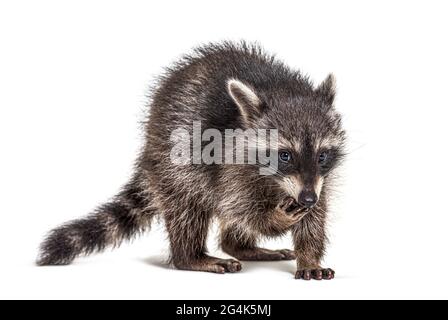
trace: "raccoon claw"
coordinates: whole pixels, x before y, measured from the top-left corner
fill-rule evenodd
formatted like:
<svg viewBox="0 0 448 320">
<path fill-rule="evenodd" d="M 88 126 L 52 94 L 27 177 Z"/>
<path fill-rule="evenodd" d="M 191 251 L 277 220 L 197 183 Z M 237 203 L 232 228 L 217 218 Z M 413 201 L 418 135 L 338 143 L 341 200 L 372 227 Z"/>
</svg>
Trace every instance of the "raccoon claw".
<svg viewBox="0 0 448 320">
<path fill-rule="evenodd" d="M 297 212 L 292 216 L 295 222 L 296 223 L 300 221 L 303 217 L 307 215 L 308 211 L 308 210 L 304 209 L 306 210 L 301 210 Z"/>
<path fill-rule="evenodd" d="M 293 226 L 303 219 L 304 217 L 309 211 L 308 209 L 300 206 L 297 203 L 292 197 L 288 197 L 278 204 L 276 212 L 277 212 L 277 222 L 282 228 L 287 229 Z"/>
<path fill-rule="evenodd" d="M 296 259 L 296 255 L 295 251 L 287 249 L 276 250 L 284 255 L 283 260 L 292 260 Z"/>
<path fill-rule="evenodd" d="M 295 275 L 295 279 L 312 280 L 310 279 L 319 280 L 330 280 L 334 278 L 335 274 L 334 270 L 327 268 L 322 269 L 318 268 L 320 269 L 306 269 L 298 270 Z"/>
<path fill-rule="evenodd" d="M 203 271 L 217 273 L 232 273 L 236 272 L 241 271 L 242 267 L 240 261 L 233 259 L 224 259 L 207 256 L 200 259 L 186 262 L 174 262 L 174 266 L 178 269 L 183 270 L 199 271 Z"/>
<path fill-rule="evenodd" d="M 287 197 L 289 198 L 284 199 L 282 203 L 280 205 L 280 209 L 285 212 L 289 212 L 293 211 L 296 206 L 296 201 L 291 197 Z"/>
<path fill-rule="evenodd" d="M 280 205 L 280 208 L 285 212 L 294 216 L 305 213 L 310 209 L 302 207 L 297 203 L 297 201 L 291 197 L 287 197 Z"/>
<path fill-rule="evenodd" d="M 178 269 L 182 270 L 201 271 L 217 273 L 221 274 L 228 273 L 234 273 L 242 270 L 242 266 L 239 261 L 232 259 L 223 259 L 207 256 L 198 260 L 189 262 L 181 263 L 173 263 Z"/>
<path fill-rule="evenodd" d="M 323 279 L 328 280 L 330 280 L 334 278 L 335 276 L 335 271 L 329 268 L 327 268 L 322 270 Z"/>
<path fill-rule="evenodd" d="M 199 269 L 199 271 L 206 271 L 210 272 L 223 274 L 226 273 L 235 273 L 241 271 L 242 267 L 241 263 L 239 261 L 232 259 L 221 259 L 215 258 L 217 259 L 213 261 L 206 264 L 204 269 Z"/>
<path fill-rule="evenodd" d="M 231 259 L 218 259 L 220 260 L 216 262 L 217 265 L 222 267 L 226 270 L 222 273 L 226 272 L 233 273 L 240 271 L 241 271 L 242 267 L 241 263 L 239 261 Z"/>
</svg>

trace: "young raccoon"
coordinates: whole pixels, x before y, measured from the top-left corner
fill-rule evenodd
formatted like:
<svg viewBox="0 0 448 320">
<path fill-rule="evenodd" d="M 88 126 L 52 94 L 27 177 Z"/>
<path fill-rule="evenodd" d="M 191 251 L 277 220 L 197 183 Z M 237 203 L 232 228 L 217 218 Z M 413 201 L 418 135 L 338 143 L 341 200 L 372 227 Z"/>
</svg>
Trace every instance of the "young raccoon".
<svg viewBox="0 0 448 320">
<path fill-rule="evenodd" d="M 332 279 L 335 272 L 331 269 L 322 267 L 320 263 L 325 251 L 326 238 L 327 200 L 335 169 L 342 160 L 345 133 L 341 127 L 341 116 L 334 110 L 335 85 L 333 76 L 329 75 L 316 89 L 307 78 L 266 53 L 256 45 L 227 42 L 200 47 L 167 70 L 154 91 L 145 132 L 146 143 L 136 163 L 133 178 L 112 201 L 101 206 L 87 217 L 69 222 L 51 231 L 41 246 L 37 265 L 62 265 L 71 263 L 75 257 L 101 250 L 108 246 L 116 246 L 149 228 L 152 218 L 159 214 L 163 216 L 169 236 L 172 262 L 179 269 L 221 273 L 241 271 L 241 260 L 297 260 L 296 279 Z M 260 164 L 179 164 L 169 160 L 173 145 L 172 132 L 182 127 L 191 133 L 194 121 L 201 121 L 202 129 L 213 128 L 223 132 L 227 129 L 278 129 L 278 149 L 269 151 L 278 153 L 278 168 L 274 174 L 260 176 Z M 239 260 L 216 258 L 207 254 L 206 240 L 211 220 L 215 217 L 219 222 L 221 234 L 220 242 L 222 250 Z M 258 247 L 257 242 L 261 236 L 273 237 L 282 235 L 291 230 L 295 250 L 270 250 Z"/>
</svg>

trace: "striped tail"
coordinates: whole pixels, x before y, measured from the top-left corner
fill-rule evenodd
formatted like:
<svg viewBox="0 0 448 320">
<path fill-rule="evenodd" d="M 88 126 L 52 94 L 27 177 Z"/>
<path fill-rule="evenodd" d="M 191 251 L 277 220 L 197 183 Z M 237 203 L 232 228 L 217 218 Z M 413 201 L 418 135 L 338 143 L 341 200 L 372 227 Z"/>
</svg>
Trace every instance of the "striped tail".
<svg viewBox="0 0 448 320">
<path fill-rule="evenodd" d="M 148 206 L 148 200 L 135 188 L 133 183 L 130 183 L 111 201 L 99 207 L 96 211 L 84 218 L 68 222 L 61 226 L 49 232 L 40 247 L 40 253 L 36 263 L 41 266 L 46 265 L 66 265 L 71 263 L 77 256 L 90 254 L 94 252 L 99 252 L 110 246 L 115 247 L 119 246 L 123 240 L 127 240 L 131 239 L 138 234 L 149 229 L 152 218 L 156 212 Z"/>
</svg>

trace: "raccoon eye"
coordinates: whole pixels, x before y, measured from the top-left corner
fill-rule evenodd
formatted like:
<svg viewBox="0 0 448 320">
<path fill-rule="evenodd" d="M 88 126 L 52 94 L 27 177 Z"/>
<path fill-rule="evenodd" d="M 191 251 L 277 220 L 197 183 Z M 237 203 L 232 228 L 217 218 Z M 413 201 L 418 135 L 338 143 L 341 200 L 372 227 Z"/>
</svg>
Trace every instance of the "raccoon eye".
<svg viewBox="0 0 448 320">
<path fill-rule="evenodd" d="M 323 164 L 327 161 L 328 157 L 328 152 L 324 151 L 325 152 L 320 153 L 318 160 L 319 164 Z"/>
<path fill-rule="evenodd" d="M 279 159 L 283 162 L 288 162 L 290 161 L 292 157 L 290 153 L 286 151 L 281 151 L 279 154 Z"/>
</svg>

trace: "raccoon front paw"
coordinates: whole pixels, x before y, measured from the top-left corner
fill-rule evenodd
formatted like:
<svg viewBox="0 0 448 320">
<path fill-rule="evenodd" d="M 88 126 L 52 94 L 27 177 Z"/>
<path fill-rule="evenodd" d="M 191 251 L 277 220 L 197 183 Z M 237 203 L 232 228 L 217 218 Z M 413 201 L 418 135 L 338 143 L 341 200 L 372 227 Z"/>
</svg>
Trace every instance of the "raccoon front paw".
<svg viewBox="0 0 448 320">
<path fill-rule="evenodd" d="M 297 271 L 295 275 L 295 279 L 312 280 L 310 279 L 320 280 L 324 279 L 325 280 L 329 280 L 333 279 L 335 275 L 335 271 L 329 268 L 319 268 L 317 269 L 301 269 Z"/>
<path fill-rule="evenodd" d="M 278 205 L 281 210 L 288 213 L 293 212 L 298 206 L 298 205 L 294 198 L 290 197 L 286 197 Z"/>
<path fill-rule="evenodd" d="M 289 221 L 290 219 L 292 225 L 300 221 L 308 212 L 308 208 L 301 207 L 292 197 L 286 197 L 279 205 L 279 209 L 284 213 L 289 216 Z"/>
</svg>

